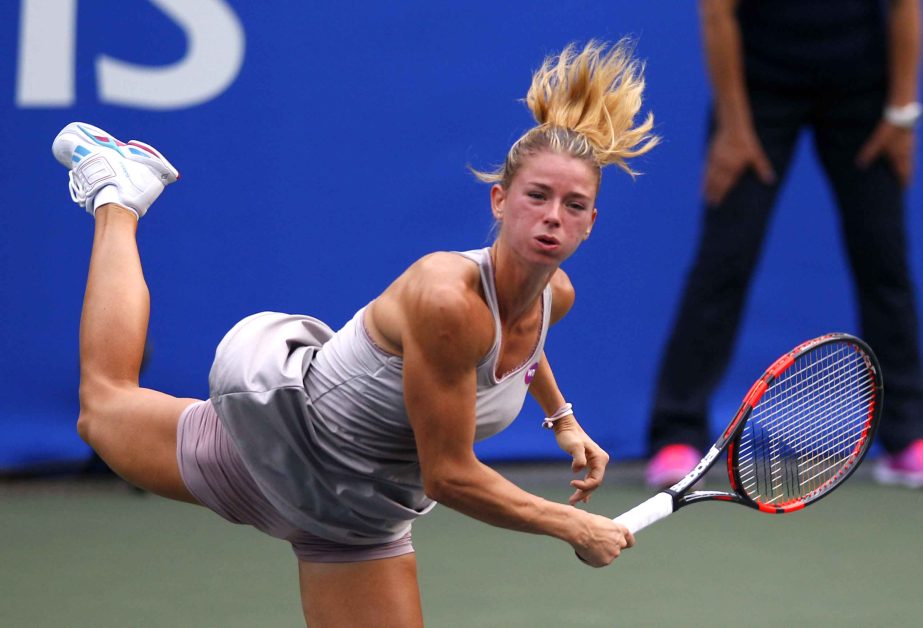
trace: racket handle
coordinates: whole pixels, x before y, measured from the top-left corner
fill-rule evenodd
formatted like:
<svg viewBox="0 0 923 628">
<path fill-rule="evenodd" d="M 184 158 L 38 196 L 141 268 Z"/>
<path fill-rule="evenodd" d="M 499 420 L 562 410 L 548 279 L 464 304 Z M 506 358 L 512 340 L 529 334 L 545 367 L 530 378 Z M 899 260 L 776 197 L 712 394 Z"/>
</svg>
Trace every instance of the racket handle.
<svg viewBox="0 0 923 628">
<path fill-rule="evenodd" d="M 635 507 L 612 520 L 626 527 L 633 534 L 670 515 L 674 510 L 673 496 L 666 492 L 661 492 Z"/>
</svg>

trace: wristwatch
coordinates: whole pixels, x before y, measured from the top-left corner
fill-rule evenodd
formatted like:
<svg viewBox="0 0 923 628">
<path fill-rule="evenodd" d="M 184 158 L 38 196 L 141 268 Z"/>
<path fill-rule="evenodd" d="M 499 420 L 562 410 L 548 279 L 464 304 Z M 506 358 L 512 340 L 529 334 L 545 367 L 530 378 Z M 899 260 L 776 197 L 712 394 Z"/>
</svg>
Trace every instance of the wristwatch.
<svg viewBox="0 0 923 628">
<path fill-rule="evenodd" d="M 909 129 L 914 129 L 923 114 L 923 107 L 920 102 L 911 102 L 901 106 L 886 106 L 884 110 L 884 119 L 889 123 L 900 128 Z"/>
</svg>

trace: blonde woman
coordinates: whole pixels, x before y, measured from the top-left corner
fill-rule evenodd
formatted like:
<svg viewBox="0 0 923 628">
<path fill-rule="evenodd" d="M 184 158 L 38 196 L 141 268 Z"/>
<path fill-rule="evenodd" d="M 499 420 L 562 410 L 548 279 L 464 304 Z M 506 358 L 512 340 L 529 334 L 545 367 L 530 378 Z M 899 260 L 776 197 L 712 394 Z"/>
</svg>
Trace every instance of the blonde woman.
<svg viewBox="0 0 923 628">
<path fill-rule="evenodd" d="M 637 125 L 643 87 L 641 69 L 624 43 L 610 48 L 592 42 L 581 50 L 570 46 L 536 71 L 526 100 L 538 124 L 515 143 L 498 171 L 475 173 L 491 185 L 490 202 L 499 230 L 493 246 L 478 251 L 433 253 L 417 261 L 336 333 L 314 318 L 265 312 L 240 321 L 219 345 L 210 377 L 210 400 L 181 399 L 139 387 L 138 376 L 149 313 L 149 298 L 134 237 L 139 219 L 177 172 L 155 149 L 136 140 L 123 144 L 101 129 L 82 123 L 71 123 L 55 138 L 53 153 L 70 171 L 72 197 L 95 216 L 96 226 L 81 326 L 80 434 L 118 474 L 141 487 L 167 497 L 204 505 L 232 522 L 248 524 L 291 543 L 298 559 L 304 617 L 311 626 L 422 626 L 415 557 L 410 538 L 411 522 L 438 502 L 489 524 L 562 539 L 589 565 L 606 566 L 634 542 L 630 532 L 606 518 L 577 509 L 601 483 L 609 456 L 582 430 L 555 379 L 542 347 L 549 327 L 569 312 L 575 291 L 560 266 L 589 237 L 598 213 L 595 205 L 602 167 L 613 163 L 631 173 L 627 161 L 655 145 L 650 114 Z M 528 391 L 541 404 L 560 447 L 573 457 L 574 492 L 567 504 L 552 503 L 522 490 L 476 459 L 473 443 L 502 430 L 517 416 Z"/>
</svg>

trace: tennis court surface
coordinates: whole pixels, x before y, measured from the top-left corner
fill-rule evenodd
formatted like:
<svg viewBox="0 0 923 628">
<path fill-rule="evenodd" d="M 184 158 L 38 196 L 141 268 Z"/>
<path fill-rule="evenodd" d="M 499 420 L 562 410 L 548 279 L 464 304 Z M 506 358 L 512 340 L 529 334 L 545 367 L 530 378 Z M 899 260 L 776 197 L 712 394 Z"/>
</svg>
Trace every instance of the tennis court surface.
<svg viewBox="0 0 923 628">
<path fill-rule="evenodd" d="M 638 534 L 638 544 L 607 569 L 593 570 L 579 563 L 565 544 L 554 540 L 492 528 L 441 507 L 415 525 L 414 533 L 427 627 L 732 626 L 923 626 L 923 496 L 920 492 L 877 486 L 869 478 L 870 460 L 840 490 L 801 512 L 782 516 L 765 515 L 732 504 L 695 504 Z M 136 492 L 112 478 L 2 481 L 0 485 L 0 625 L 6 628 L 73 627 L 255 627 L 302 626 L 295 561 L 287 544 L 224 521 L 209 511 Z M 607 483 L 588 505 L 591 511 L 613 517 L 651 494 L 641 484 L 641 467 L 636 463 L 611 464 Z M 567 500 L 568 464 L 499 466 L 500 471 L 524 487 L 550 499 Z M 720 470 L 709 478 L 711 488 L 723 488 Z"/>
</svg>

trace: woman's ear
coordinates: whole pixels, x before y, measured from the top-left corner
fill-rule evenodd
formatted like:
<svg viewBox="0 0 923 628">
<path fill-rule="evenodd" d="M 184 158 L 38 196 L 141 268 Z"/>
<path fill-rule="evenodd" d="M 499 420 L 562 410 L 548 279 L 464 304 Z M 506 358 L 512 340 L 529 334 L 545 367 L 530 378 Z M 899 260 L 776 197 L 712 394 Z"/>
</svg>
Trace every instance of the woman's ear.
<svg viewBox="0 0 923 628">
<path fill-rule="evenodd" d="M 588 226 L 583 237 L 584 241 L 588 239 L 590 235 L 596 220 L 598 213 L 597 207 L 594 207 L 592 212 L 590 224 Z"/>
<path fill-rule="evenodd" d="M 492 213 L 496 221 L 502 221 L 503 207 L 506 195 L 506 190 L 498 183 L 492 186 L 490 194 L 491 199 Z"/>
</svg>

